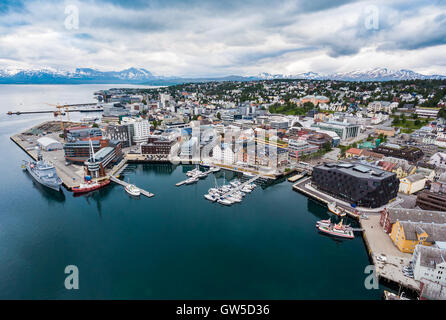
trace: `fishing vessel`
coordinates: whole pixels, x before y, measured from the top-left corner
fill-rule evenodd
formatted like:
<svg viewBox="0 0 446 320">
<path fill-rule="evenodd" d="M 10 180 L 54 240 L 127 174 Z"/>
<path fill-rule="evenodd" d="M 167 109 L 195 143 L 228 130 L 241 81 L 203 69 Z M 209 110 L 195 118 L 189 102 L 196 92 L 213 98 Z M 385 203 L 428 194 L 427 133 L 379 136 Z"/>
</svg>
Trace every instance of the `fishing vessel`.
<svg viewBox="0 0 446 320">
<path fill-rule="evenodd" d="M 139 196 L 141 194 L 141 190 L 134 185 L 132 184 L 127 184 L 125 187 L 125 191 L 129 194 L 133 196 Z"/>
<path fill-rule="evenodd" d="M 354 234 L 352 230 L 346 226 L 343 225 L 343 221 L 341 220 L 340 224 L 335 224 L 327 226 L 322 225 L 318 226 L 319 231 L 330 235 L 345 238 L 352 239 L 354 238 Z"/>
<path fill-rule="evenodd" d="M 62 185 L 62 181 L 58 175 L 55 167 L 51 164 L 43 160 L 40 150 L 38 148 L 38 161 L 28 161 L 24 160 L 22 167 L 28 171 L 30 175 L 34 178 L 35 181 L 45 186 L 54 190 L 59 191 Z"/>
<path fill-rule="evenodd" d="M 110 180 L 104 180 L 100 182 L 96 181 L 91 181 L 91 177 L 89 176 L 85 176 L 84 178 L 84 182 L 82 183 L 78 186 L 72 188 L 71 190 L 74 194 L 78 194 L 90 192 L 101 188 L 107 186 L 110 182 Z"/>
<path fill-rule="evenodd" d="M 338 216 L 343 217 L 347 214 L 346 213 L 345 210 L 341 209 L 337 207 L 336 202 L 331 202 L 333 203 L 328 204 L 328 207 L 329 211 L 333 213 Z"/>
</svg>

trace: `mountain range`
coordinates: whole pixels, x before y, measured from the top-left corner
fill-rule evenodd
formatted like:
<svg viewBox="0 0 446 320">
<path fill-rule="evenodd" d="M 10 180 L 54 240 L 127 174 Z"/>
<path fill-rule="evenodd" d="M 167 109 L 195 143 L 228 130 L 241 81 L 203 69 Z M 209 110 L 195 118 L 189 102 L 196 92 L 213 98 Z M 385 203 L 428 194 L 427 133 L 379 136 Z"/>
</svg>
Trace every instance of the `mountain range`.
<svg viewBox="0 0 446 320">
<path fill-rule="evenodd" d="M 90 68 L 78 68 L 73 71 L 52 68 L 34 69 L 16 69 L 9 68 L 5 69 L 0 69 L 0 84 L 70 84 L 93 83 L 128 84 L 169 85 L 190 82 L 221 81 L 243 81 L 260 80 L 285 79 L 339 80 L 346 81 L 380 81 L 403 80 L 426 79 L 446 79 L 446 76 L 440 75 L 425 75 L 409 70 L 404 69 L 398 70 L 393 70 L 385 68 L 377 68 L 365 71 L 361 70 L 343 73 L 323 74 L 312 72 L 301 73 L 292 75 L 262 73 L 255 76 L 243 76 L 235 75 L 220 77 L 207 77 L 195 78 L 173 77 L 155 76 L 149 71 L 143 68 L 131 68 L 120 71 L 102 71 Z"/>
</svg>

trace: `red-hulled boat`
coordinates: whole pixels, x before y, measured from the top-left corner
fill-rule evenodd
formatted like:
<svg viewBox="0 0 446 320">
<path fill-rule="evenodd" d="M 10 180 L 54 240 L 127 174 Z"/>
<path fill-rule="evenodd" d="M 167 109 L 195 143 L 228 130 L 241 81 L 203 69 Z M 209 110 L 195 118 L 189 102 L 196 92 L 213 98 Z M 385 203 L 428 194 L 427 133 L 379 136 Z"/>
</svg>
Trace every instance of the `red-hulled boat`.
<svg viewBox="0 0 446 320">
<path fill-rule="evenodd" d="M 95 181 L 95 182 L 90 181 L 86 181 L 79 186 L 78 187 L 74 187 L 70 190 L 75 194 L 78 194 L 90 192 L 101 188 L 109 184 L 110 182 L 110 180 L 104 180 L 99 182 Z"/>
<path fill-rule="evenodd" d="M 344 238 L 353 239 L 354 237 L 353 231 L 348 227 L 343 225 L 343 221 L 341 220 L 342 221 L 338 224 L 327 226 L 319 225 L 318 227 L 319 231 L 330 235 Z"/>
</svg>

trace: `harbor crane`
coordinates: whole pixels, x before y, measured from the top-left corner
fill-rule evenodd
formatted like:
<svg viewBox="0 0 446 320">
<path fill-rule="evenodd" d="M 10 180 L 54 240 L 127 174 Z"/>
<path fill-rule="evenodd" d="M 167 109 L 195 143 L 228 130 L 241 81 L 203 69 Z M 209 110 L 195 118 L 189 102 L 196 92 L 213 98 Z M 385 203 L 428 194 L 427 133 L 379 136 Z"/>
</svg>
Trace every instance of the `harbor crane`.
<svg viewBox="0 0 446 320">
<path fill-rule="evenodd" d="M 68 105 L 58 105 L 47 103 L 45 104 L 56 107 L 58 110 L 55 114 L 59 115 L 61 120 L 61 128 L 62 132 L 64 131 L 63 120 L 62 112 L 64 109 L 67 116 L 67 120 L 70 121 L 69 112 L 70 112 L 69 107 Z"/>
</svg>

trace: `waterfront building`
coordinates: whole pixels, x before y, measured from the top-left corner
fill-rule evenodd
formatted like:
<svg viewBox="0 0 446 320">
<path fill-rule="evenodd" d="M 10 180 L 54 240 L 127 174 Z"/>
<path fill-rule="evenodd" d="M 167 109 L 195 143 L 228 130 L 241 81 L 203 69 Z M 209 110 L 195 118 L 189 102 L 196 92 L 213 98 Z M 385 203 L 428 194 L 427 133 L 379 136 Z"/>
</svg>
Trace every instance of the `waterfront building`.
<svg viewBox="0 0 446 320">
<path fill-rule="evenodd" d="M 374 208 L 382 206 L 386 204 L 391 200 L 395 199 L 397 195 L 399 185 L 399 181 L 394 173 L 388 172 L 377 167 L 360 163 L 326 163 L 326 164 L 314 167 L 312 175 L 312 184 L 322 191 L 355 205 Z"/>
<path fill-rule="evenodd" d="M 143 155 L 162 155 L 166 156 L 170 154 L 172 146 L 176 143 L 176 140 L 169 136 L 161 135 L 151 135 L 147 138 L 147 142 L 140 144 L 140 153 Z"/>
<path fill-rule="evenodd" d="M 48 151 L 59 150 L 63 149 L 63 144 L 60 142 L 52 138 L 48 137 L 42 137 L 38 139 L 37 138 L 37 143 L 41 148 L 42 149 Z"/>
<path fill-rule="evenodd" d="M 446 286 L 446 249 L 430 246 L 417 245 L 413 253 L 412 262 L 412 267 L 413 271 L 414 279 L 420 281 L 424 279 L 428 280 L 443 286 Z"/>
<path fill-rule="evenodd" d="M 416 245 L 421 244 L 421 245 L 430 246 L 437 241 L 446 241 L 446 224 L 441 224 L 406 221 L 396 221 L 393 225 L 390 237 L 395 246 L 402 252 L 411 253 L 415 250 Z"/>
<path fill-rule="evenodd" d="M 68 142 L 64 145 L 65 161 L 71 163 L 79 164 L 83 164 L 90 156 L 90 140 L 93 147 L 94 153 L 107 146 L 108 146 L 108 140 L 104 139 L 100 137 L 93 138 Z"/>
<path fill-rule="evenodd" d="M 109 141 L 109 145 L 101 149 L 97 152 L 91 157 L 86 160 L 84 164 L 85 173 L 91 177 L 96 178 L 105 176 L 105 169 L 110 165 L 119 162 L 122 158 L 122 152 L 121 147 L 122 143 L 119 141 Z"/>
<path fill-rule="evenodd" d="M 106 126 L 105 130 L 104 137 L 110 140 L 116 140 L 121 142 L 122 144 L 122 148 L 126 148 L 131 146 L 133 144 L 132 139 L 132 129 L 131 125 L 127 124 L 119 125 L 114 124 L 110 124 Z"/>
<path fill-rule="evenodd" d="M 415 162 L 421 159 L 424 155 L 421 149 L 414 147 L 395 145 L 397 144 L 384 143 L 375 148 L 373 151 L 384 155 L 403 159 L 407 160 L 411 162 Z"/>
<path fill-rule="evenodd" d="M 342 140 L 347 140 L 356 138 L 359 134 L 360 130 L 360 126 L 358 125 L 335 121 L 331 121 L 327 122 L 315 122 L 311 127 L 322 128 L 320 129 L 336 132 L 336 133 L 341 139 Z"/>
<path fill-rule="evenodd" d="M 416 205 L 423 209 L 428 210 L 433 210 L 446 211 L 446 194 L 441 192 L 440 193 L 425 191 L 418 193 L 416 201 Z"/>
<path fill-rule="evenodd" d="M 393 225 L 398 221 L 405 221 L 420 222 L 429 223 L 446 224 L 446 212 L 440 211 L 433 211 L 417 209 L 393 208 L 384 208 L 381 213 L 380 223 L 386 233 L 391 233 Z"/>
</svg>

